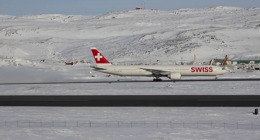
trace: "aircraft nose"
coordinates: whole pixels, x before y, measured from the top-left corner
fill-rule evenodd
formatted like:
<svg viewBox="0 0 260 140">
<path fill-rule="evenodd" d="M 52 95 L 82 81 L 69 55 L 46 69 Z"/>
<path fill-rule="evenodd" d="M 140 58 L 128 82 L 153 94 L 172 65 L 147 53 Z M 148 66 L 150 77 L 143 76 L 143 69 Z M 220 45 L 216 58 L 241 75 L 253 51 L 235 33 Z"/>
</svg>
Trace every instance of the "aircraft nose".
<svg viewBox="0 0 260 140">
<path fill-rule="evenodd" d="M 224 74 L 228 72 L 226 68 L 224 67 L 220 68 L 219 67 L 219 72 L 222 74 Z"/>
<path fill-rule="evenodd" d="M 225 68 L 222 68 L 222 73 L 225 74 L 223 73 L 228 73 L 230 71 Z"/>
<path fill-rule="evenodd" d="M 230 71 L 227 70 L 223 70 L 223 73 L 228 73 Z"/>
</svg>

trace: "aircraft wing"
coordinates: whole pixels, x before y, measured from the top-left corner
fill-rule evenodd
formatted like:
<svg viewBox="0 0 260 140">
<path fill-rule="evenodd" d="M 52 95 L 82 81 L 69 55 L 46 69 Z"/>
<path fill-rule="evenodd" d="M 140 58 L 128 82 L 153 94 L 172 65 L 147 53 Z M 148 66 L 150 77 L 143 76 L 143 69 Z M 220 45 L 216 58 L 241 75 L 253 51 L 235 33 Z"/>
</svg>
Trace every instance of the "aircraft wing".
<svg viewBox="0 0 260 140">
<path fill-rule="evenodd" d="M 143 68 L 139 68 L 150 72 L 154 75 L 157 76 L 163 75 L 167 75 L 171 73 L 170 71 L 166 71 L 157 69 L 151 69 Z"/>
</svg>

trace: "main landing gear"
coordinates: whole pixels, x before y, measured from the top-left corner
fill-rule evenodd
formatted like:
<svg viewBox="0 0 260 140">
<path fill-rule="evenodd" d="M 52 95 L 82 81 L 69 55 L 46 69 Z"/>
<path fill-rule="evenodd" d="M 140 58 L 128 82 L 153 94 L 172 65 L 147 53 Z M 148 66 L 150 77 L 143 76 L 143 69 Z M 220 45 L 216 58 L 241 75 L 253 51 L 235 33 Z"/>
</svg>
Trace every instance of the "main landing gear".
<svg viewBox="0 0 260 140">
<path fill-rule="evenodd" d="M 155 81 L 161 81 L 163 80 L 159 77 L 156 77 L 152 80 Z"/>
</svg>

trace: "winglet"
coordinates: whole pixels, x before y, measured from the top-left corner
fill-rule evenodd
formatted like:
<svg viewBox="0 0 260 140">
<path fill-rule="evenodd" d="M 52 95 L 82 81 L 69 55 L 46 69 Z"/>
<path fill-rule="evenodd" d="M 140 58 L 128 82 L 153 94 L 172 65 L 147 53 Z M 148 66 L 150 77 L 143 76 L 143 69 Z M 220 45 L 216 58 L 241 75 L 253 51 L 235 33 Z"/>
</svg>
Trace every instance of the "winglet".
<svg viewBox="0 0 260 140">
<path fill-rule="evenodd" d="M 91 48 L 92 53 L 95 60 L 96 64 L 100 66 L 103 65 L 111 65 L 111 63 L 106 59 L 104 55 L 102 55 L 102 53 L 96 48 Z"/>
</svg>

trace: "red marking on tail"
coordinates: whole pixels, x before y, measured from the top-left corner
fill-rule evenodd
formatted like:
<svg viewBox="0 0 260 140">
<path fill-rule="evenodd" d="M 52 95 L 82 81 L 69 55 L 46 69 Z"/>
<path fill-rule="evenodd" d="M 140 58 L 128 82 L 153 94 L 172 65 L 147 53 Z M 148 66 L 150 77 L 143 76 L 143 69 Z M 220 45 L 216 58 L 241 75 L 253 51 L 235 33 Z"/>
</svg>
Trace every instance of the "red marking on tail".
<svg viewBox="0 0 260 140">
<path fill-rule="evenodd" d="M 110 62 L 106 59 L 104 55 L 103 56 L 101 52 L 98 52 L 100 51 L 96 48 L 91 48 L 92 53 L 95 60 L 96 64 L 110 64 Z"/>
</svg>

